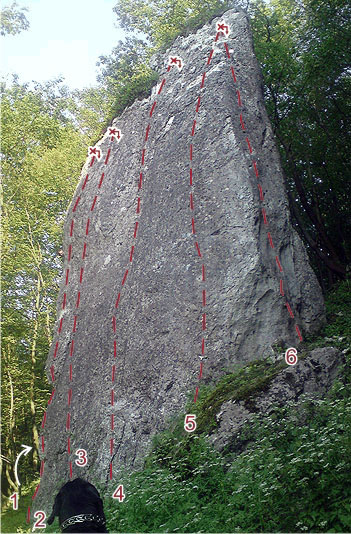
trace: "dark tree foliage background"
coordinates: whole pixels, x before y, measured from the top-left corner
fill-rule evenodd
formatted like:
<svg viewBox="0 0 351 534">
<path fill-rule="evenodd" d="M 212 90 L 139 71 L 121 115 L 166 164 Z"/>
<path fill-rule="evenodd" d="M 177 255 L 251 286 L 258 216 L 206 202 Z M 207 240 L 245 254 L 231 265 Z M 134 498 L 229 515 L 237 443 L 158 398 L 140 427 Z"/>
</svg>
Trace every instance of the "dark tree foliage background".
<svg viewBox="0 0 351 534">
<path fill-rule="evenodd" d="M 291 211 L 299 231 L 310 254 L 310 258 L 324 290 L 337 280 L 344 278 L 351 259 L 350 237 L 351 225 L 351 160 L 351 3 L 340 0 L 310 0 L 305 2 L 295 1 L 284 1 L 268 7 L 262 0 L 251 7 L 256 52 L 263 69 L 266 103 L 280 149 L 286 177 Z"/>
<path fill-rule="evenodd" d="M 110 55 L 99 58 L 100 73 L 95 88 L 71 91 L 59 79 L 44 84 L 20 84 L 16 78 L 11 86 L 1 85 L 2 124 L 3 128 L 1 154 L 3 185 L 1 192 L 2 220 L 2 385 L 2 491 L 8 495 L 16 489 L 13 466 L 23 443 L 33 446 L 33 453 L 23 461 L 23 483 L 31 480 L 38 471 L 38 432 L 51 387 L 45 377 L 44 369 L 55 321 L 58 284 L 62 271 L 62 237 L 63 219 L 79 177 L 79 171 L 86 156 L 86 147 L 96 142 L 113 117 L 118 116 L 137 98 L 145 98 L 159 77 L 149 66 L 150 55 L 165 51 L 178 35 L 186 35 L 237 4 L 246 9 L 251 18 L 256 55 L 262 66 L 266 104 L 281 155 L 293 221 L 307 248 L 311 261 L 324 291 L 330 290 L 336 282 L 347 277 L 351 261 L 351 174 L 350 169 L 351 133 L 351 4 L 345 0 L 255 0 L 236 3 L 216 0 L 118 0 L 114 8 L 118 22 L 128 33 L 127 40 L 119 42 Z M 28 21 L 15 3 L 3 9 L 1 34 L 6 38 L 28 28 Z"/>
</svg>

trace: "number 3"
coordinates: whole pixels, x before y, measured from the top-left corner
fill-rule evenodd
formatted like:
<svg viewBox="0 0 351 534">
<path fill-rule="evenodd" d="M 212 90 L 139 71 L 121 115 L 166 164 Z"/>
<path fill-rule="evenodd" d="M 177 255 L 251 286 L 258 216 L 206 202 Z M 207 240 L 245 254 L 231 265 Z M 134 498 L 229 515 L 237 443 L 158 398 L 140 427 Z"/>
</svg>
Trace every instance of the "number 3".
<svg viewBox="0 0 351 534">
<path fill-rule="evenodd" d="M 87 463 L 87 453 L 85 449 L 78 449 L 75 454 L 78 456 L 79 456 L 79 460 L 75 460 L 76 465 L 79 466 L 85 466 Z"/>
</svg>

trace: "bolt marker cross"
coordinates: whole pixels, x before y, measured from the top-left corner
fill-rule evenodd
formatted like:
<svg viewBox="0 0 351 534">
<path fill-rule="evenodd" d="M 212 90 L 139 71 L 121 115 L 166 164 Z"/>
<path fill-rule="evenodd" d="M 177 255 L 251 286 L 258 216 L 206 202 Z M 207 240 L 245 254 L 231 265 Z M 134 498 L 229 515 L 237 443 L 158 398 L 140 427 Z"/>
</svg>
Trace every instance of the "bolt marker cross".
<svg viewBox="0 0 351 534">
<path fill-rule="evenodd" d="M 181 58 L 176 56 L 172 57 L 173 56 L 169 56 L 169 60 L 168 65 L 172 66 L 176 65 L 178 67 L 179 71 L 181 70 L 183 65 L 182 62 Z"/>
<path fill-rule="evenodd" d="M 229 26 L 224 22 L 226 21 L 221 21 L 217 23 L 217 32 L 223 32 L 227 37 L 229 34 Z"/>
<path fill-rule="evenodd" d="M 89 157 L 91 155 L 95 156 L 98 160 L 100 160 L 102 156 L 102 154 L 101 150 L 95 147 L 89 146 L 88 149 L 89 153 Z"/>
<path fill-rule="evenodd" d="M 114 128 L 109 128 L 109 134 L 108 134 L 111 138 L 111 140 L 115 139 L 119 142 L 121 138 L 121 130 Z"/>
</svg>

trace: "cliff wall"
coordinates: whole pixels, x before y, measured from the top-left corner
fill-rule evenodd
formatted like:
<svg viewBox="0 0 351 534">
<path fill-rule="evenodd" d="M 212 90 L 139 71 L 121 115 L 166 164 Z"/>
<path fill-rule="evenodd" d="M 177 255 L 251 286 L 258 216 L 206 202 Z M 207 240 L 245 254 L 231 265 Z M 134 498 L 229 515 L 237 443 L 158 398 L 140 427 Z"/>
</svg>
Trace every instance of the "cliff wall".
<svg viewBox="0 0 351 534">
<path fill-rule="evenodd" d="M 161 75 L 149 98 L 136 102 L 117 119 L 89 154 L 64 224 L 64 267 L 58 302 L 54 339 L 46 366 L 54 391 L 43 420 L 41 442 L 42 477 L 34 508 L 50 510 L 55 491 L 71 477 L 118 481 L 118 473 L 122 466 L 139 467 L 153 434 L 163 428 L 168 417 L 182 410 L 190 393 L 195 401 L 202 384 L 217 379 L 229 365 L 270 355 L 276 341 L 296 349 L 306 333 L 314 332 L 324 320 L 324 305 L 321 291 L 301 241 L 291 223 L 280 160 L 264 104 L 260 68 L 255 57 L 249 22 L 244 12 L 232 9 L 191 35 L 178 38 L 164 56 L 154 57 L 152 65 Z"/>
</svg>

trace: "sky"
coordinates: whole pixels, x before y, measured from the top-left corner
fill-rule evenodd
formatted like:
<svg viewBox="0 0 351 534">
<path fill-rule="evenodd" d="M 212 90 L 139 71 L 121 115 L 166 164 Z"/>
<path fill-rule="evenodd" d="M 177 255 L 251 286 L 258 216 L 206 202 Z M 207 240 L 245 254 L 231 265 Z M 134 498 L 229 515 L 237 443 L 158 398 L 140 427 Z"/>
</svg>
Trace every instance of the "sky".
<svg viewBox="0 0 351 534">
<path fill-rule="evenodd" d="M 89 87 L 96 84 L 96 75 L 98 71 L 96 64 L 100 55 L 109 55 L 114 47 L 118 46 L 118 41 L 124 39 L 126 33 L 117 26 L 117 16 L 112 10 L 117 0 L 17 0 L 18 5 L 30 9 L 25 14 L 30 24 L 30 28 L 16 35 L 8 35 L 0 38 L 1 52 L 1 76 L 10 82 L 12 78 L 9 74 L 14 73 L 18 74 L 20 83 L 35 81 L 42 82 L 61 76 L 65 77 L 65 82 L 71 89 Z M 6 6 L 12 3 L 12 0 L 2 0 L 1 4 Z"/>
</svg>

